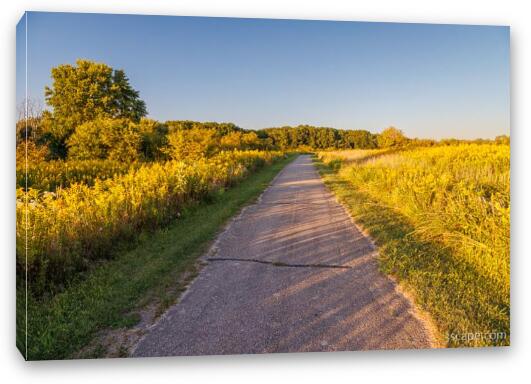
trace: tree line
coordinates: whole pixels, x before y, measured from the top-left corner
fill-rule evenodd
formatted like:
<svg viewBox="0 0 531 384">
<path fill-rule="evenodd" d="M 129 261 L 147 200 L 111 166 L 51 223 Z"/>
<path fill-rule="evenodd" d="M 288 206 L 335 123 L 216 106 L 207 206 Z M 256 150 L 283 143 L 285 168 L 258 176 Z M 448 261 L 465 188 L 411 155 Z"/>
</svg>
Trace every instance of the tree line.
<svg viewBox="0 0 531 384">
<path fill-rule="evenodd" d="M 262 137 L 270 139 L 272 145 L 281 149 L 292 149 L 308 147 L 310 149 L 328 149 L 330 148 L 343 149 L 365 148 L 364 149 L 376 148 L 378 145 L 377 135 L 371 133 L 365 130 L 347 130 L 325 127 L 316 127 L 308 125 L 301 125 L 294 127 L 287 126 L 275 128 L 267 128 L 259 131 Z"/>
<path fill-rule="evenodd" d="M 161 122 L 146 118 L 147 110 L 145 102 L 140 99 L 139 92 L 132 87 L 124 71 L 114 69 L 105 64 L 79 59 L 75 65 L 65 64 L 51 69 L 52 86 L 45 87 L 45 100 L 49 109 L 42 110 L 33 103 L 26 102 L 17 123 L 17 158 L 21 159 L 28 155 L 28 160 L 33 162 L 55 159 L 109 159 L 125 161 L 145 160 L 150 161 L 208 156 L 223 150 L 240 149 L 320 150 L 325 149 L 364 149 L 398 147 L 409 145 L 420 145 L 453 144 L 462 142 L 454 139 L 439 143 L 432 140 L 409 139 L 398 129 L 390 126 L 378 135 L 365 130 L 349 130 L 306 125 L 277 127 L 257 130 L 245 130 L 232 123 L 201 122 L 176 120 Z M 501 136 L 495 140 L 500 143 L 508 142 L 509 137 Z"/>
</svg>

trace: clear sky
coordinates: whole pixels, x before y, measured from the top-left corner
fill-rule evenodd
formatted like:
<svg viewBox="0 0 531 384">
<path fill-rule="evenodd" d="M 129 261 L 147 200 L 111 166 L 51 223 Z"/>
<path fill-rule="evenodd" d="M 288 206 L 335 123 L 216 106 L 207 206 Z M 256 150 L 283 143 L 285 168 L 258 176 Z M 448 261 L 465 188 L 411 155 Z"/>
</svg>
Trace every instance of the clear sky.
<svg viewBox="0 0 531 384">
<path fill-rule="evenodd" d="M 124 69 L 134 87 L 147 105 L 150 117 L 161 120 L 231 121 L 244 128 L 254 129 L 275 126 L 306 124 L 347 129 L 366 129 L 376 133 L 391 125 L 398 127 L 411 137 L 430 137 L 487 138 L 510 133 L 510 87 L 509 28 L 501 26 L 480 26 L 219 18 L 89 14 L 47 13 L 30 12 L 27 17 L 28 63 L 28 93 L 30 98 L 44 101 L 44 85 L 51 85 L 50 68 L 63 63 L 74 63 L 78 57 L 106 63 L 112 67 Z M 25 28 L 23 21 L 17 28 L 17 101 L 24 99 L 24 56 Z"/>
</svg>

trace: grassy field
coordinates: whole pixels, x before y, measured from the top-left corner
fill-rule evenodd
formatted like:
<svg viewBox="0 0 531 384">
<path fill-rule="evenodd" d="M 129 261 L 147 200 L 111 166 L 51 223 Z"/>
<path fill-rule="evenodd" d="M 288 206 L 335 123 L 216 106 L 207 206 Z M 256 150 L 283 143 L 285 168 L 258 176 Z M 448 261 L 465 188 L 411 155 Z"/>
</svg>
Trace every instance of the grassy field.
<svg viewBox="0 0 531 384">
<path fill-rule="evenodd" d="M 98 332 L 107 328 L 117 328 L 131 326 L 139 321 L 139 316 L 135 311 L 147 303 L 158 303 L 158 313 L 174 302 L 186 283 L 182 276 L 193 276 L 197 268 L 196 260 L 206 249 L 224 223 L 246 204 L 256 198 L 283 167 L 293 159 L 292 155 L 281 158 L 249 175 L 237 184 L 228 189 L 220 188 L 206 200 L 202 200 L 181 210 L 179 219 L 163 229 L 152 231 L 143 231 L 134 243 L 126 249 L 116 251 L 112 259 L 96 264 L 86 273 L 71 281 L 63 291 L 51 297 L 37 298 L 29 296 L 28 310 L 27 359 L 59 359 L 70 358 L 93 339 Z M 17 290 L 17 347 L 26 355 L 25 335 L 24 290 L 21 283 Z M 99 353 L 104 355 L 105 351 L 100 349 Z"/>
<path fill-rule="evenodd" d="M 357 222 L 367 230 L 379 246 L 381 267 L 384 272 L 395 277 L 413 294 L 418 304 L 431 315 L 445 343 L 451 347 L 493 345 L 508 345 L 510 320 L 510 151 L 509 145 L 469 144 L 465 145 L 428 147 L 400 150 L 384 150 L 325 152 L 319 153 L 322 175 L 331 189 L 347 207 Z M 471 333 L 480 333 L 485 336 L 470 338 Z M 503 337 L 488 335 L 503 334 Z"/>
</svg>

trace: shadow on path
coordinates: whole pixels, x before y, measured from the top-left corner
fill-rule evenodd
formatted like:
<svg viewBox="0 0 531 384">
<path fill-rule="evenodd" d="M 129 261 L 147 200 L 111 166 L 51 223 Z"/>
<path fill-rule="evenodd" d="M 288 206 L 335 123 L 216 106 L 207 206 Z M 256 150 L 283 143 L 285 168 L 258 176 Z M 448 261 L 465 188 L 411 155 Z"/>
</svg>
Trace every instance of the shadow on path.
<svg viewBox="0 0 531 384">
<path fill-rule="evenodd" d="M 431 336 L 423 323 L 415 317 L 411 303 L 397 291 L 394 281 L 379 273 L 374 246 L 356 228 L 343 208 L 325 187 L 309 156 L 301 156 L 283 170 L 257 203 L 246 208 L 219 237 L 214 250 L 203 259 L 208 263 L 178 303 L 172 307 L 141 341 L 134 352 L 134 356 L 155 356 L 351 350 L 413 348 L 429 348 L 432 344 Z"/>
</svg>

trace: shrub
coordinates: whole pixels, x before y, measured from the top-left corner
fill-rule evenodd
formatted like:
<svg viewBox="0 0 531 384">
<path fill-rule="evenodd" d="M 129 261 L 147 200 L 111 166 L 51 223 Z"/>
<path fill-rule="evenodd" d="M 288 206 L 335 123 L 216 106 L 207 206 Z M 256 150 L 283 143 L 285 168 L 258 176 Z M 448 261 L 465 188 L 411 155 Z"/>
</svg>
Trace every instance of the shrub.
<svg viewBox="0 0 531 384">
<path fill-rule="evenodd" d="M 175 130 L 168 135 L 168 153 L 171 158 L 175 160 L 194 159 L 198 159 L 211 156 L 218 151 L 219 147 L 215 131 L 211 129 L 197 128 L 196 127 L 186 130 Z"/>
<path fill-rule="evenodd" d="M 130 162 L 138 159 L 140 151 L 142 139 L 139 126 L 133 122 L 127 119 L 116 119 L 100 118 L 95 120 L 85 123 L 77 127 L 75 131 L 67 141 L 68 149 L 68 157 L 71 159 L 83 160 L 94 159 L 109 159 Z"/>
<path fill-rule="evenodd" d="M 384 130 L 377 137 L 377 141 L 379 149 L 380 148 L 401 147 L 407 143 L 407 139 L 401 130 L 397 129 L 393 127 L 389 127 Z"/>
</svg>

